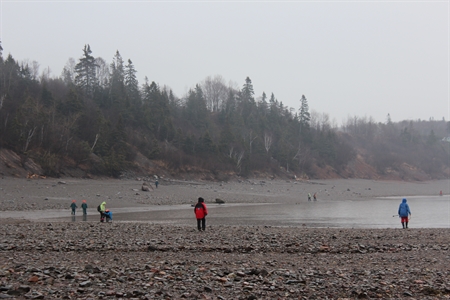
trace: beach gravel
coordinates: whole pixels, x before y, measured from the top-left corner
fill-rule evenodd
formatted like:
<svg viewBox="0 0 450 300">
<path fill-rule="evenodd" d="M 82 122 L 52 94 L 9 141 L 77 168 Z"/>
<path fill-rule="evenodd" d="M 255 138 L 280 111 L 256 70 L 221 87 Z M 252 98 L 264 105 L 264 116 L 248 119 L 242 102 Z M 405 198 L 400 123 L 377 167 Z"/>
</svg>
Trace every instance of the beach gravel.
<svg viewBox="0 0 450 300">
<path fill-rule="evenodd" d="M 0 239 L 0 299 L 11 297 L 17 299 L 113 299 L 117 298 L 142 299 L 359 299 L 363 298 L 396 299 L 450 299 L 450 249 L 450 231 L 445 229 L 340 229 L 251 226 L 225 226 L 208 228 L 204 233 L 187 226 L 166 226 L 143 223 L 94 223 L 90 222 L 68 223 L 37 222 L 24 224 L 2 224 Z"/>
<path fill-rule="evenodd" d="M 280 299 L 450 299 L 450 232 L 449 228 L 373 229 L 291 227 L 284 226 L 220 225 L 207 225 L 206 232 L 197 231 L 194 219 L 192 226 L 168 223 L 137 222 L 130 219 L 111 223 L 99 223 L 95 212 L 95 220 L 70 222 L 68 207 L 72 199 L 87 199 L 93 211 L 99 201 L 105 201 L 115 209 L 165 204 L 192 204 L 199 195 L 212 202 L 215 198 L 225 199 L 227 203 L 247 202 L 251 203 L 281 201 L 296 203 L 313 188 L 319 192 L 319 197 L 330 199 L 363 199 L 367 197 L 435 194 L 449 186 L 448 182 L 410 183 L 395 183 L 360 180 L 299 182 L 285 181 L 276 182 L 252 181 L 229 183 L 191 183 L 175 184 L 162 180 L 157 190 L 150 192 L 139 191 L 143 182 L 107 180 L 103 181 L 66 179 L 60 183 L 54 180 L 31 181 L 7 178 L 0 181 L 0 215 L 5 216 L 14 211 L 22 213 L 19 218 L 0 217 L 0 299 Z M 68 216 L 63 219 L 36 219 L 31 216 L 58 209 Z"/>
</svg>

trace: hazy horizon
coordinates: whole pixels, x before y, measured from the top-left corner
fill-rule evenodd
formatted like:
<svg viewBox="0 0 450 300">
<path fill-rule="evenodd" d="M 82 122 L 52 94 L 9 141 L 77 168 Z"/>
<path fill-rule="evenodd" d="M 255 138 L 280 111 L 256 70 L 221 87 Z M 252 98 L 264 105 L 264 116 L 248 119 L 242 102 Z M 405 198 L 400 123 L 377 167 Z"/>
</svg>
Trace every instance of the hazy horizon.
<svg viewBox="0 0 450 300">
<path fill-rule="evenodd" d="M 388 113 L 393 121 L 428 119 L 449 120 L 449 3 L 442 1 L 417 2 L 407 1 L 336 1 L 316 2 L 300 1 L 242 2 L 212 1 L 208 2 L 192 1 L 160 2 L 150 1 L 128 2 L 90 1 L 1 1 L 0 37 L 5 58 L 9 53 L 18 61 L 38 61 L 41 72 L 50 67 L 52 77 L 59 76 L 69 58 L 80 59 L 85 44 L 90 44 L 93 57 L 102 57 L 109 64 L 118 49 L 125 62 L 130 58 L 138 72 L 139 83 L 143 85 L 145 76 L 162 86 L 170 87 L 177 97 L 183 97 L 189 90 L 209 76 L 221 75 L 227 83 L 231 81 L 241 88 L 247 76 L 251 78 L 257 99 L 264 91 L 269 97 L 272 91 L 279 102 L 298 110 L 302 94 L 307 97 L 310 110 L 326 114 L 339 125 L 349 117 L 371 117 L 377 122 L 385 122 Z"/>
</svg>

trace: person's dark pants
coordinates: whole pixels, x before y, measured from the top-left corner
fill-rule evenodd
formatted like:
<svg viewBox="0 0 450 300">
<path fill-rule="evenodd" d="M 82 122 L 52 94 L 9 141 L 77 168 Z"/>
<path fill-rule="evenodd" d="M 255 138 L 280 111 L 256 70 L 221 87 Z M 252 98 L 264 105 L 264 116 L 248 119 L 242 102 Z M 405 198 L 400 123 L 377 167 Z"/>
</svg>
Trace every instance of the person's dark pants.
<svg viewBox="0 0 450 300">
<path fill-rule="evenodd" d="M 100 212 L 100 221 L 103 222 L 105 217 L 103 213 L 104 212 Z"/>
<path fill-rule="evenodd" d="M 206 219 L 204 218 L 200 219 L 197 219 L 197 224 L 198 230 L 201 230 L 205 231 L 206 223 Z"/>
<path fill-rule="evenodd" d="M 72 209 L 72 210 L 71 214 L 74 215 L 75 215 L 75 209 Z"/>
</svg>

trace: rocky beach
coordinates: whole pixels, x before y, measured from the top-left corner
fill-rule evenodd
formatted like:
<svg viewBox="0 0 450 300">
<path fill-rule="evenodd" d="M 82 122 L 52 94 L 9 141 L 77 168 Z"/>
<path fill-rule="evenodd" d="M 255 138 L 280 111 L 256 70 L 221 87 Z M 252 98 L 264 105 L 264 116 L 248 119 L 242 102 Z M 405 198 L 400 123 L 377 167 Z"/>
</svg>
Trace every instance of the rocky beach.
<svg viewBox="0 0 450 300">
<path fill-rule="evenodd" d="M 449 228 L 412 228 L 404 230 L 397 227 L 381 229 L 327 228 L 312 228 L 308 226 L 269 226 L 250 224 L 234 226 L 231 216 L 228 223 L 214 224 L 214 213 L 209 214 L 206 232 L 197 232 L 194 219 L 191 225 L 135 220 L 132 212 L 164 205 L 183 205 L 190 207 L 200 195 L 212 206 L 218 198 L 228 204 L 251 203 L 276 203 L 295 204 L 306 200 L 306 193 L 318 193 L 318 201 L 361 200 L 377 197 L 400 197 L 426 195 L 448 194 L 449 181 L 413 182 L 386 182 L 367 180 L 325 180 L 309 181 L 243 180 L 232 182 L 185 182 L 160 179 L 160 186 L 145 193 L 142 188 L 145 178 L 136 180 L 26 179 L 2 178 L 0 184 L 0 299 L 371 299 L 450 299 L 450 233 Z M 88 220 L 83 222 L 79 211 L 76 223 L 71 221 L 69 206 L 73 198 L 80 205 L 83 198 L 89 203 Z M 95 208 L 102 201 L 106 201 L 108 206 L 116 212 L 112 223 L 100 223 Z"/>
</svg>

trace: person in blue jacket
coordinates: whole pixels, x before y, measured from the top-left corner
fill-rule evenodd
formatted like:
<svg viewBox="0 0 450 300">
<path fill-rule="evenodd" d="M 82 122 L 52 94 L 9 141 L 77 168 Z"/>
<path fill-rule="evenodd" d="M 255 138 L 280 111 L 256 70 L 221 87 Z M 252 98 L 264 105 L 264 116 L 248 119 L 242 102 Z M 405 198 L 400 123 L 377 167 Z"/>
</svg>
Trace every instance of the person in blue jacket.
<svg viewBox="0 0 450 300">
<path fill-rule="evenodd" d="M 402 202 L 399 207 L 398 212 L 398 214 L 401 219 L 401 223 L 403 227 L 403 229 L 408 228 L 408 218 L 411 214 L 411 212 L 408 204 L 407 203 L 407 199 L 405 198 L 403 198 Z"/>
<path fill-rule="evenodd" d="M 108 209 L 107 208 L 103 214 L 106 218 L 106 222 L 112 221 L 112 212 Z"/>
</svg>

